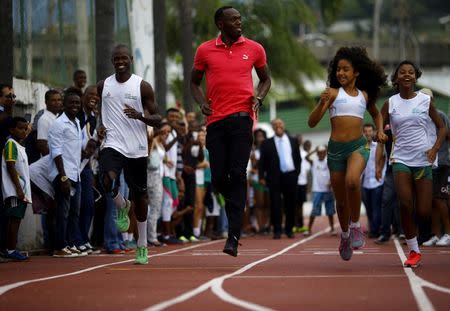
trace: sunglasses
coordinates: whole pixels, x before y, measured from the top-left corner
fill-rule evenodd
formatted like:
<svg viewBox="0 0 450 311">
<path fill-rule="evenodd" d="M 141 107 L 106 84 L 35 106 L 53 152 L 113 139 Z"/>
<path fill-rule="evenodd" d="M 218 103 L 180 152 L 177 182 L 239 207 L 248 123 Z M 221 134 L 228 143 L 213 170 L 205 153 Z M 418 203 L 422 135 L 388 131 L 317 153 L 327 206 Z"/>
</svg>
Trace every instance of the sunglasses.
<svg viewBox="0 0 450 311">
<path fill-rule="evenodd" d="M 7 94 L 9 95 L 5 95 L 5 97 L 11 99 L 15 99 L 16 97 L 16 95 L 14 94 Z"/>
</svg>

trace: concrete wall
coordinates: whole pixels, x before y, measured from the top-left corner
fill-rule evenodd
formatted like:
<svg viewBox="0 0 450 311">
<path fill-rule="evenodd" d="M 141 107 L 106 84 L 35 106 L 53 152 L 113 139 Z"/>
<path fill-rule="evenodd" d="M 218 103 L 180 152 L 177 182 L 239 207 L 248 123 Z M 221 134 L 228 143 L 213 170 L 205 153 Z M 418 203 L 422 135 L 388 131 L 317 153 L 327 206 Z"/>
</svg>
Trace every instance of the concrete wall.
<svg viewBox="0 0 450 311">
<path fill-rule="evenodd" d="M 41 249 L 43 248 L 43 233 L 41 223 L 41 215 L 34 214 L 30 203 L 27 208 L 25 216 L 21 223 L 18 236 L 18 243 L 17 247 L 18 249 L 27 251 Z"/>
</svg>

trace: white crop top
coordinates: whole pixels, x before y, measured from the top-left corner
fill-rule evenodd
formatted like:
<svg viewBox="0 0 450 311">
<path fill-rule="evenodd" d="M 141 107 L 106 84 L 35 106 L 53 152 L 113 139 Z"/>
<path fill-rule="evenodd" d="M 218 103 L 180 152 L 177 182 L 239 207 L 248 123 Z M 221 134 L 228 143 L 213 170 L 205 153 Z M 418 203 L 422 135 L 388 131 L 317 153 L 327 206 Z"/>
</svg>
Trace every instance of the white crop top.
<svg viewBox="0 0 450 311">
<path fill-rule="evenodd" d="M 330 105 L 329 110 L 330 118 L 333 118 L 337 116 L 352 116 L 357 117 L 363 119 L 366 108 L 367 103 L 362 92 L 358 89 L 358 96 L 349 96 L 341 86 L 338 91 L 338 94 L 333 103 Z"/>
</svg>

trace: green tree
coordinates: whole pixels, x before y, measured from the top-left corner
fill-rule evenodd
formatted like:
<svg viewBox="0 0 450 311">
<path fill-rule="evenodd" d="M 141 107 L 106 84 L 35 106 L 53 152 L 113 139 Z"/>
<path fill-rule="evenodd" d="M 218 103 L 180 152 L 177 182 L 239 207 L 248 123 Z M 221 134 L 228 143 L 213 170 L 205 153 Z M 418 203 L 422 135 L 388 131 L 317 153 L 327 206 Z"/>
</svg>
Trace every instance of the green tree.
<svg viewBox="0 0 450 311">
<path fill-rule="evenodd" d="M 314 2 L 318 6 L 311 6 L 309 0 L 282 0 L 276 1 L 266 0 L 250 1 L 232 0 L 228 1 L 208 0 L 192 0 L 193 12 L 193 41 L 195 49 L 202 42 L 217 36 L 218 32 L 213 19 L 216 8 L 225 5 L 231 5 L 241 12 L 243 19 L 243 29 L 244 35 L 259 42 L 265 47 L 271 74 L 275 82 L 282 85 L 294 87 L 297 94 L 308 99 L 308 94 L 302 85 L 305 77 L 314 78 L 323 76 L 323 68 L 308 48 L 299 42 L 294 30 L 300 24 L 304 24 L 313 30 L 318 24 L 319 20 L 318 16 L 322 17 L 323 21 L 327 24 L 334 20 L 341 6 L 342 0 L 330 1 L 322 0 Z M 176 7 L 174 0 L 168 2 L 168 42 L 170 55 L 176 55 L 180 50 L 177 43 L 181 34 L 179 12 Z M 185 75 L 183 79 L 190 79 L 190 75 Z"/>
<path fill-rule="evenodd" d="M 165 0 L 153 0 L 153 12 L 159 12 L 156 14 L 154 13 L 154 35 L 155 57 L 155 91 L 156 101 L 159 106 L 160 113 L 164 113 L 167 107 L 166 99 L 167 91 L 167 74 L 166 69 L 167 65 L 166 61 L 167 57 L 166 14 L 165 13 L 166 9 Z"/>
</svg>

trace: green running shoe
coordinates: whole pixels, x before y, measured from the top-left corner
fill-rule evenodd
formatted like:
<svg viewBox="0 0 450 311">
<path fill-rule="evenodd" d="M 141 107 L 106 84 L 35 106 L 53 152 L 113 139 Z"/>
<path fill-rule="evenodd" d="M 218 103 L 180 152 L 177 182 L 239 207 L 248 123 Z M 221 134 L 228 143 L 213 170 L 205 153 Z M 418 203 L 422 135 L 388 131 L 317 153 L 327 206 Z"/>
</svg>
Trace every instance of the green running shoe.
<svg viewBox="0 0 450 311">
<path fill-rule="evenodd" d="M 191 237 L 190 235 L 189 241 L 192 243 L 196 243 L 201 241 L 198 239 L 198 238 L 193 235 Z"/>
<path fill-rule="evenodd" d="M 136 252 L 135 264 L 142 264 L 140 265 L 148 264 L 148 251 L 147 247 L 137 247 Z"/>
<path fill-rule="evenodd" d="M 178 239 L 184 243 L 188 243 L 190 241 L 184 236 L 180 236 Z"/>
<path fill-rule="evenodd" d="M 119 231 L 122 232 L 126 232 L 129 228 L 130 224 L 130 220 L 128 216 L 129 210 L 130 210 L 131 202 L 128 200 L 126 200 L 126 206 L 123 208 L 118 208 L 118 213 L 116 221 L 116 225 Z"/>
</svg>

